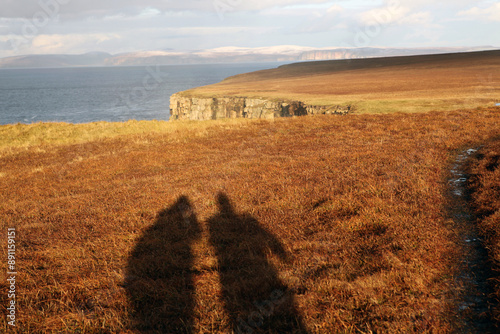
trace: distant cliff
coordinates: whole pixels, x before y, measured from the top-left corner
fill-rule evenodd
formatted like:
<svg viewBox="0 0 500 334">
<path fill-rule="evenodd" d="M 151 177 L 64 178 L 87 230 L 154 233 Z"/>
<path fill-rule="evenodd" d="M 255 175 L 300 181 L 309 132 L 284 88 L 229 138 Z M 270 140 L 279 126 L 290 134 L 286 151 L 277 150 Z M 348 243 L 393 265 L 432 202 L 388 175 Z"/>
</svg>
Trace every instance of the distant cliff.
<svg viewBox="0 0 500 334">
<path fill-rule="evenodd" d="M 350 105 L 342 106 L 317 106 L 309 105 L 299 101 L 278 101 L 255 98 L 237 97 L 230 97 L 212 98 L 184 96 L 178 93 L 171 96 L 170 101 L 170 120 L 204 120 L 228 118 L 260 118 L 269 119 L 283 117 L 323 114 L 345 114 L 350 112 L 354 108 Z"/>
</svg>

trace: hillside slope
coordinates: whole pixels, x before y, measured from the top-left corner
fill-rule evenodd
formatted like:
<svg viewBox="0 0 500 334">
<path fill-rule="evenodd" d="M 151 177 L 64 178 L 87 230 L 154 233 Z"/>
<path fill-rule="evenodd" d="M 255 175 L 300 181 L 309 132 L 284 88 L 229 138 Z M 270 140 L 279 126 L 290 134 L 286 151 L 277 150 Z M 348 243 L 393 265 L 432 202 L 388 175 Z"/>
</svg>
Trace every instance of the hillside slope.
<svg viewBox="0 0 500 334">
<path fill-rule="evenodd" d="M 436 55 L 345 60 L 298 63 L 282 66 L 278 68 L 234 76 L 217 84 L 196 88 L 175 95 L 186 98 L 242 97 L 277 101 L 298 101 L 310 105 L 319 106 L 352 105 L 360 112 L 375 112 L 449 110 L 465 107 L 491 106 L 500 101 L 500 51 L 477 52 Z"/>
</svg>

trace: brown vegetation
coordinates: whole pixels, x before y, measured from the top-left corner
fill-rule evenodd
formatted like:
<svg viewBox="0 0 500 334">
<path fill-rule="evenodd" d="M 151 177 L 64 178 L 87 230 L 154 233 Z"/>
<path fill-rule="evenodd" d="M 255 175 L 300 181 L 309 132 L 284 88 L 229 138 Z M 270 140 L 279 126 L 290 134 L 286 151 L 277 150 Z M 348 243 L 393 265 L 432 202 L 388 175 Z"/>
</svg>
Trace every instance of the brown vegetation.
<svg viewBox="0 0 500 334">
<path fill-rule="evenodd" d="M 482 147 L 469 164 L 469 172 L 471 175 L 468 186 L 471 192 L 472 203 L 477 219 L 477 224 L 480 233 L 485 240 L 492 267 L 498 276 L 493 279 L 495 289 L 494 293 L 496 300 L 500 300 L 500 278 L 498 275 L 500 268 L 500 140 L 496 138 Z M 494 315 L 497 321 L 500 321 L 500 307 L 496 307 Z"/>
<path fill-rule="evenodd" d="M 440 55 L 327 61 L 292 64 L 275 69 L 255 72 L 231 77 L 217 84 L 198 88 L 184 92 L 182 94 L 208 97 L 217 96 L 238 96 L 285 100 L 297 100 L 312 105 L 354 105 L 358 112 L 381 112 L 406 111 L 417 112 L 439 110 L 452 110 L 456 108 L 474 108 L 480 106 L 493 106 L 495 102 L 499 102 L 500 81 L 494 79 L 500 77 L 500 51 L 489 51 L 472 53 Z"/>
<path fill-rule="evenodd" d="M 10 227 L 17 227 L 18 305 L 18 333 L 60 332 L 107 333 L 148 331 L 210 333 L 230 333 L 238 325 L 242 332 L 291 333 L 395 333 L 452 332 L 461 325 L 455 316 L 458 294 L 453 283 L 461 258 L 455 226 L 446 209 L 447 175 L 455 154 L 460 149 L 500 135 L 498 107 L 488 109 L 412 114 L 325 116 L 219 123 L 206 128 L 205 122 L 191 124 L 188 135 L 180 131 L 134 134 L 76 143 L 43 144 L 5 152 L 0 158 L 0 213 L 2 234 Z M 6 330 L 5 308 L 1 309 L 0 330 Z M 0 304 L 5 305 L 7 296 L 1 293 Z M 3 274 L 7 261 L 0 261 Z M 197 124 L 203 129 L 195 135 Z"/>
</svg>

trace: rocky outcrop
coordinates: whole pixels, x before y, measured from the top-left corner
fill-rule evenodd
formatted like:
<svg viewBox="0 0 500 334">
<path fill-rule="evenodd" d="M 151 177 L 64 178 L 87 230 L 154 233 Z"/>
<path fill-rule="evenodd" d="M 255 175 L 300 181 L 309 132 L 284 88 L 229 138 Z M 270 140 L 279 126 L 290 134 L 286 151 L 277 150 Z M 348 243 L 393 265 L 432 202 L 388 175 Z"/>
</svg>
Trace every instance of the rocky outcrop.
<svg viewBox="0 0 500 334">
<path fill-rule="evenodd" d="M 191 97 L 175 94 L 170 97 L 170 120 L 204 120 L 228 118 L 259 118 L 270 119 L 274 118 L 320 114 L 345 114 L 351 112 L 353 107 L 349 105 L 343 106 L 312 106 L 299 101 L 275 101 L 257 98 L 235 97 L 208 98 L 202 97 Z"/>
</svg>

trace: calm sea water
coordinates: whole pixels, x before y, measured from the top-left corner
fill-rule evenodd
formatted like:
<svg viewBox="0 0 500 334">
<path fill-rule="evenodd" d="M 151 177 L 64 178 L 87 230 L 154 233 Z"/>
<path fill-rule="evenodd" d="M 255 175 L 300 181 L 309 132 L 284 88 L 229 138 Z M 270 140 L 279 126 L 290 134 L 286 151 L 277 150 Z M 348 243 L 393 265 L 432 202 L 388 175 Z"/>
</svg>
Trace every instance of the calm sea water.
<svg viewBox="0 0 500 334">
<path fill-rule="evenodd" d="M 0 69 L 0 124 L 23 123 L 31 123 L 43 121 L 58 121 L 74 123 L 82 123 L 98 121 L 124 121 L 132 119 L 141 120 L 169 120 L 169 98 L 173 93 L 196 87 L 216 83 L 229 76 L 264 69 L 277 67 L 283 63 L 256 63 L 250 64 L 183 65 L 167 66 L 79 68 L 37 69 Z"/>
</svg>

